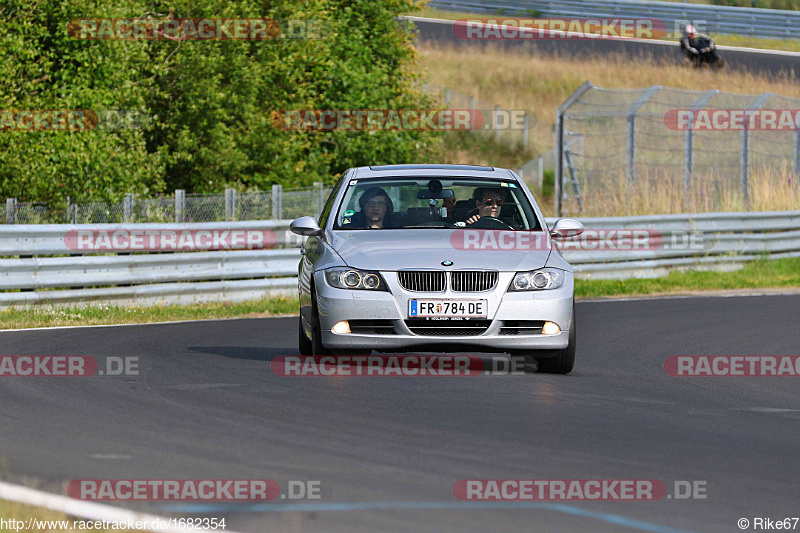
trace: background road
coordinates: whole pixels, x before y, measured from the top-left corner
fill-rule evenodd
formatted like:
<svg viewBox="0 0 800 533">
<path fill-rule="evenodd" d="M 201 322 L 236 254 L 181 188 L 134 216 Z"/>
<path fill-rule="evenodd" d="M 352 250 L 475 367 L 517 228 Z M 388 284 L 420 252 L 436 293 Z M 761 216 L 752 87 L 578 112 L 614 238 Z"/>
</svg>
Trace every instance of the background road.
<svg viewBox="0 0 800 533">
<path fill-rule="evenodd" d="M 484 41 L 460 39 L 454 34 L 452 21 L 448 21 L 410 17 L 417 28 L 421 43 L 472 48 L 486 46 L 499 46 L 506 50 L 547 55 L 558 54 L 566 58 L 601 59 L 610 54 L 620 54 L 646 61 L 651 60 L 681 63 L 681 56 L 678 40 L 671 41 L 649 40 L 605 40 L 585 39 L 563 40 L 490 40 Z M 769 50 L 764 51 L 752 49 L 720 46 L 719 49 L 726 63 L 725 69 L 739 70 L 759 74 L 800 76 L 800 53 Z"/>
<path fill-rule="evenodd" d="M 142 375 L 132 378 L 0 378 L 0 472 L 3 478 L 63 494 L 70 479 L 217 479 L 260 478 L 322 481 L 324 497 L 312 511 L 285 503 L 191 506 L 157 503 L 141 507 L 154 512 L 186 511 L 188 516 L 226 516 L 229 528 L 241 531 L 490 531 L 649 530 L 737 531 L 738 518 L 798 516 L 797 484 L 800 477 L 800 399 L 797 378 L 677 378 L 667 376 L 662 365 L 669 355 L 798 355 L 800 296 L 687 298 L 577 303 L 578 358 L 572 375 L 485 376 L 469 378 L 280 378 L 269 370 L 272 357 L 296 353 L 297 318 L 251 319 L 141 326 L 1 332 L 2 355 L 44 355 L 139 356 Z M 456 480 L 472 478 L 559 479 L 660 479 L 670 488 L 674 480 L 706 480 L 708 499 L 689 501 L 477 504 L 457 501 L 451 491 Z"/>
</svg>

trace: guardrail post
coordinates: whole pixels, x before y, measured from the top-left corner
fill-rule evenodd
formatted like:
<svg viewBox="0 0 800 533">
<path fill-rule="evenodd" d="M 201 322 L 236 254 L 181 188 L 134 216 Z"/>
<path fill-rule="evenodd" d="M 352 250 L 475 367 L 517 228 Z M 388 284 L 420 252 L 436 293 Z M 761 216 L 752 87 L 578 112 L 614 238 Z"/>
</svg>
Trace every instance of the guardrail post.
<svg viewBox="0 0 800 533">
<path fill-rule="evenodd" d="M 749 179 L 749 119 L 751 114 L 747 113 L 747 118 L 744 123 L 744 127 L 742 131 L 740 155 L 740 190 L 742 195 L 746 210 L 750 210 Z M 773 95 L 770 91 L 760 95 L 749 108 L 749 110 L 760 110 L 764 105 Z"/>
<path fill-rule="evenodd" d="M 7 198 L 6 207 L 6 224 L 16 224 L 17 212 L 16 206 L 17 202 L 15 198 Z"/>
<path fill-rule="evenodd" d="M 134 214 L 134 195 L 131 193 L 126 193 L 123 200 L 123 220 L 125 223 L 129 223 L 133 222 Z"/>
<path fill-rule="evenodd" d="M 175 197 L 174 199 L 175 203 L 175 222 L 180 223 L 184 222 L 185 218 L 185 189 L 176 189 L 174 193 Z"/>
<path fill-rule="evenodd" d="M 278 220 L 282 219 L 282 186 L 278 184 L 272 185 L 272 193 L 271 197 L 272 203 L 272 220 Z"/>
<path fill-rule="evenodd" d="M 321 182 L 314 182 L 313 184 L 315 193 L 316 203 L 316 211 L 318 217 L 321 214 L 325 201 L 323 183 Z"/>
<path fill-rule="evenodd" d="M 564 119 L 566 111 L 585 93 L 594 87 L 591 83 L 587 80 L 569 97 L 558 108 L 556 114 L 556 123 L 554 129 L 554 161 L 555 167 L 554 200 L 554 210 L 557 217 L 562 215 L 563 168 L 564 150 Z"/>
<path fill-rule="evenodd" d="M 662 87 L 658 85 L 654 85 L 645 90 L 639 98 L 629 106 L 627 113 L 627 120 L 628 124 L 627 133 L 627 174 L 629 184 L 635 183 L 635 121 L 638 110 L 650 100 Z"/>
<path fill-rule="evenodd" d="M 226 188 L 225 191 L 225 215 L 226 221 L 232 221 L 236 219 L 236 192 L 234 189 Z"/>
</svg>

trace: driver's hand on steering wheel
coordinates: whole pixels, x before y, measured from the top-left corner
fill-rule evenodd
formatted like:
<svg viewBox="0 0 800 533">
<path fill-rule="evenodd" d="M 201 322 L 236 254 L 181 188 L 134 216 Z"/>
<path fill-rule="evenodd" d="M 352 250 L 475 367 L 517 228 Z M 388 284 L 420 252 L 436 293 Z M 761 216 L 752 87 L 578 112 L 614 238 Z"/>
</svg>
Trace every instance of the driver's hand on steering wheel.
<svg viewBox="0 0 800 533">
<path fill-rule="evenodd" d="M 465 221 L 467 225 L 468 224 L 472 224 L 478 221 L 481 217 L 481 216 L 477 214 L 472 216 Z"/>
</svg>

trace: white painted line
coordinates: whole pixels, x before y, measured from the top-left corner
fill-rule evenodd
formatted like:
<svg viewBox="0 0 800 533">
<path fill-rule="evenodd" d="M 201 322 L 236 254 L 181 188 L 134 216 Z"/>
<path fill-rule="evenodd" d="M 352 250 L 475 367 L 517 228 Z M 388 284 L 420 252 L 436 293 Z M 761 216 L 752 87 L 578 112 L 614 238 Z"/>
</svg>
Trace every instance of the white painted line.
<svg viewBox="0 0 800 533">
<path fill-rule="evenodd" d="M 50 510 L 93 521 L 122 522 L 147 522 L 151 524 L 161 522 L 169 524 L 169 518 L 152 515 L 92 502 L 76 500 L 70 498 L 0 481 L 0 499 L 20 503 L 27 505 L 46 508 Z M 167 533 L 191 531 L 196 532 L 195 528 L 179 527 L 176 523 L 175 527 L 153 528 L 146 528 L 146 530 L 161 533 Z M 235 533 L 227 529 L 225 533 Z"/>
</svg>

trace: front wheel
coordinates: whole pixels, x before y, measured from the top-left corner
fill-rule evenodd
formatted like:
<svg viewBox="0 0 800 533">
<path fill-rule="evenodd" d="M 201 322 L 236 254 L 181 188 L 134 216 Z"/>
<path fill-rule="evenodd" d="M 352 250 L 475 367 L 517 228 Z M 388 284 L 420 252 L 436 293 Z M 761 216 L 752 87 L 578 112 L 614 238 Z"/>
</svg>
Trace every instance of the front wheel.
<svg viewBox="0 0 800 533">
<path fill-rule="evenodd" d="M 576 330 L 574 316 L 573 321 L 569 336 L 569 345 L 564 349 L 558 350 L 558 354 L 554 357 L 544 358 L 536 358 L 538 374 L 539 373 L 567 374 L 571 372 L 574 366 L 574 362 L 576 347 Z"/>
<path fill-rule="evenodd" d="M 576 349 L 576 324 L 574 307 L 573 305 L 572 322 L 569 337 L 569 343 L 566 348 L 554 351 L 538 352 L 543 355 L 546 353 L 546 357 L 537 356 L 537 352 L 521 355 L 513 355 L 512 358 L 521 363 L 526 373 L 540 373 L 567 374 L 571 372 L 574 366 L 574 362 Z"/>
<path fill-rule="evenodd" d="M 299 332 L 299 350 L 300 354 L 306 356 L 313 355 L 312 350 L 312 341 L 308 339 L 305 333 L 302 322 L 302 318 L 300 317 L 298 322 Z"/>
</svg>

